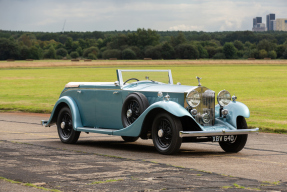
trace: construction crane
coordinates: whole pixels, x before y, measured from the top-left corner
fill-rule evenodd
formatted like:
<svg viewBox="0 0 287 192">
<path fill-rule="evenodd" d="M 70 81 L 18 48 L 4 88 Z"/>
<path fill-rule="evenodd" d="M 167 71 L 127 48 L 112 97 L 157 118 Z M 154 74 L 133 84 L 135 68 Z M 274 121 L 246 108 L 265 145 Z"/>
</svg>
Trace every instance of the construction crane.
<svg viewBox="0 0 287 192">
<path fill-rule="evenodd" d="M 62 29 L 62 33 L 64 33 L 64 29 L 66 21 L 65 19 L 64 24 Z"/>
</svg>

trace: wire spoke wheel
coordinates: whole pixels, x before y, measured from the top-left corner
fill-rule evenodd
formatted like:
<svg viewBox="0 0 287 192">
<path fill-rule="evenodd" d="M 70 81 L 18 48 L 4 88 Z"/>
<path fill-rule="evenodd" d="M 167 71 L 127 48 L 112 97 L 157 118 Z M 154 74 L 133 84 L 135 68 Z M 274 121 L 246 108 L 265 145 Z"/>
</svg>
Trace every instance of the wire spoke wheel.
<svg viewBox="0 0 287 192">
<path fill-rule="evenodd" d="M 127 115 L 127 118 L 128 124 L 132 124 L 140 115 L 140 106 L 138 102 L 139 101 L 133 100 L 128 104 Z M 129 114 L 128 112 L 129 110 L 130 112 Z"/>
<path fill-rule="evenodd" d="M 63 143 L 67 143 L 69 144 L 76 143 L 79 137 L 80 133 L 80 132 L 74 130 L 73 125 L 73 121 L 71 112 L 69 108 L 67 107 L 63 107 L 60 111 L 58 116 L 57 123 L 58 134 L 60 139 Z"/>
<path fill-rule="evenodd" d="M 152 137 L 154 145 L 158 152 L 162 154 L 167 155 L 176 153 L 179 149 L 181 145 L 183 139 L 179 137 L 179 132 L 182 131 L 182 125 L 180 119 L 166 112 L 162 112 L 157 115 L 154 120 L 152 126 Z"/>
<path fill-rule="evenodd" d="M 158 132 L 161 131 L 163 132 L 163 135 L 161 137 L 157 137 L 159 145 L 163 148 L 168 148 L 170 146 L 172 138 L 172 133 L 171 126 L 170 122 L 166 119 L 162 119 L 160 122 L 157 130 Z"/>
</svg>

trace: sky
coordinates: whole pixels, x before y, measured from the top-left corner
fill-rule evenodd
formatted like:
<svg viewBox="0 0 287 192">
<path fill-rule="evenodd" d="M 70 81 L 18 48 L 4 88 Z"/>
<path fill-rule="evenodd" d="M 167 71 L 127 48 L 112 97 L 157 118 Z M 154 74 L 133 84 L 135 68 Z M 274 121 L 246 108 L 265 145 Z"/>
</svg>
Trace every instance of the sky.
<svg viewBox="0 0 287 192">
<path fill-rule="evenodd" d="M 252 30 L 252 19 L 257 16 L 262 17 L 264 24 L 266 19 L 266 15 L 270 13 L 275 13 L 277 18 L 287 18 L 287 0 L 188 0 L 0 0 L 0 30 L 34 31 L 51 32 L 61 32 L 64 26 L 64 31 L 114 31 L 129 30 L 134 31 L 139 28 L 151 29 L 161 31 L 171 31 L 175 30 L 186 31 L 205 31 L 209 32 L 222 31 L 237 31 Z"/>
</svg>

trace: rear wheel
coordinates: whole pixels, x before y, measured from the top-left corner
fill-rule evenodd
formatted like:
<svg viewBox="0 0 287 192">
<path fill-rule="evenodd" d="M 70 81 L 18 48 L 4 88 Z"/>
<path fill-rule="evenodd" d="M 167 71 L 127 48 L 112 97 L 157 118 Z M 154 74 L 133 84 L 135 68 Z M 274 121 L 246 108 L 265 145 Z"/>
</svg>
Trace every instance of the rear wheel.
<svg viewBox="0 0 287 192">
<path fill-rule="evenodd" d="M 74 130 L 73 128 L 73 124 L 71 112 L 69 108 L 67 107 L 65 107 L 60 110 L 57 121 L 57 127 L 58 133 L 60 140 L 64 143 L 71 144 L 76 143 L 80 135 L 80 132 Z"/>
<path fill-rule="evenodd" d="M 182 142 L 182 138 L 180 137 L 179 136 L 179 132 L 182 131 L 182 125 L 179 119 L 176 117 L 166 112 L 161 112 L 163 113 L 158 114 L 155 119 L 152 126 L 152 137 L 154 145 L 158 152 L 165 155 L 173 154 L 177 152 L 178 152 Z"/>
<path fill-rule="evenodd" d="M 231 142 L 219 142 L 220 147 L 226 152 L 236 153 L 242 150 L 244 147 L 247 141 L 248 136 L 247 134 L 245 135 L 237 135 L 235 136 L 235 140 Z M 244 117 L 238 117 L 237 120 L 237 129 L 248 129 L 246 121 Z"/>
</svg>

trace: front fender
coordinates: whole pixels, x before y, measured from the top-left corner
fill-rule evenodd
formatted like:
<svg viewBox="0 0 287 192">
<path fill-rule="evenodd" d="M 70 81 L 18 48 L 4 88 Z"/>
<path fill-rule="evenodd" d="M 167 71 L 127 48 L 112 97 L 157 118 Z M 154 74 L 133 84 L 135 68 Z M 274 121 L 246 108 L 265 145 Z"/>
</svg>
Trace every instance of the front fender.
<svg viewBox="0 0 287 192">
<path fill-rule="evenodd" d="M 251 117 L 250 116 L 250 112 L 247 106 L 244 104 L 240 102 L 235 101 L 231 101 L 228 105 L 224 107 L 225 110 L 226 108 L 229 112 L 226 118 L 227 122 L 231 124 L 232 126 L 237 127 L 237 117 L 240 116 L 247 118 Z M 220 107 L 219 105 L 216 105 L 215 109 L 216 115 L 215 113 L 215 117 L 219 117 L 219 113 Z"/>
<path fill-rule="evenodd" d="M 146 117 L 149 113 L 151 111 L 154 109 L 159 108 L 164 110 L 170 113 L 175 116 L 179 117 L 188 116 L 194 120 L 195 121 L 194 119 L 187 110 L 177 103 L 172 101 L 161 101 L 154 103 L 147 108 L 134 123 L 127 127 L 113 132 L 113 135 L 118 135 L 131 136 L 136 137 L 140 135 L 143 123 Z"/>
<path fill-rule="evenodd" d="M 78 107 L 76 103 L 73 98 L 72 98 L 68 96 L 64 96 L 60 98 L 59 99 L 56 103 L 54 107 L 49 120 L 47 124 L 46 123 L 46 127 L 50 126 L 56 123 L 57 121 L 58 114 L 62 107 L 67 106 L 69 107 L 72 115 L 73 125 L 74 130 L 76 130 L 78 126 L 79 127 L 83 127 L 82 124 L 80 115 Z"/>
</svg>

